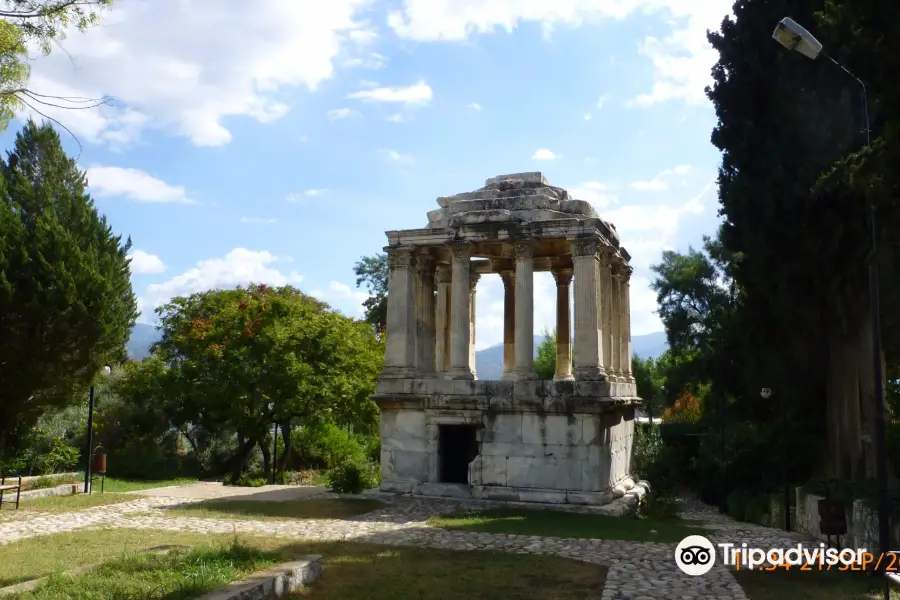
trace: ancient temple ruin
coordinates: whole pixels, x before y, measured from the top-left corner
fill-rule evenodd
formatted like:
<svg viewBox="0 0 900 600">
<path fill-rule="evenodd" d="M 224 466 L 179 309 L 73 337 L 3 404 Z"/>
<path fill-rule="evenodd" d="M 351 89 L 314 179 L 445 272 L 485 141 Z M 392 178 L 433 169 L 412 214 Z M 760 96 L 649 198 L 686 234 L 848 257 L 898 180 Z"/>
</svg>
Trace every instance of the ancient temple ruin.
<svg viewBox="0 0 900 600">
<path fill-rule="evenodd" d="M 566 190 L 549 185 L 540 172 L 490 177 L 482 189 L 437 199 L 440 209 L 428 212 L 428 225 L 422 229 L 387 231 L 389 276 L 386 357 L 374 399 L 381 409 L 382 491 L 416 494 L 557 503 L 606 504 L 633 485 L 630 475 L 636 392 L 631 366 L 628 253 L 621 247 L 615 227 L 599 217 L 588 202 L 570 198 Z M 504 284 L 504 370 L 500 381 L 477 380 L 474 361 L 474 310 L 479 277 L 489 273 L 499 274 Z M 550 271 L 555 279 L 557 294 L 557 364 L 553 381 L 538 380 L 534 370 L 533 272 Z M 570 326 L 570 289 L 574 294 L 574 328 Z M 574 329 L 574 346 L 570 348 L 569 330 Z"/>
</svg>

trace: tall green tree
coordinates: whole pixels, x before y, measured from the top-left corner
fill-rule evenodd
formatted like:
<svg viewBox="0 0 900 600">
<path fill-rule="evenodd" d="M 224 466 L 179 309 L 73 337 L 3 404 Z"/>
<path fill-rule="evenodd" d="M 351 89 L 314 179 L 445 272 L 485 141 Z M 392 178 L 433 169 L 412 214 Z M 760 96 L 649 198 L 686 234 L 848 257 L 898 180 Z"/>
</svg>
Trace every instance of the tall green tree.
<svg viewBox="0 0 900 600">
<path fill-rule="evenodd" d="M 383 358 L 383 346 L 367 323 L 359 322 L 334 311 L 325 304 L 289 286 L 274 289 L 262 284 L 243 288 L 211 291 L 174 299 L 158 310 L 163 335 L 153 351 L 168 367 L 163 385 L 178 408 L 178 422 L 199 424 L 205 428 L 235 431 L 239 447 L 226 465 L 233 476 L 239 476 L 247 455 L 258 445 L 265 455 L 269 447 L 264 443 L 273 423 L 286 424 L 314 419 L 371 430 L 377 418 L 377 408 L 370 399 Z M 290 447 L 290 429 L 286 430 L 286 446 Z"/>
<path fill-rule="evenodd" d="M 386 330 L 387 316 L 387 299 L 389 272 L 386 254 L 377 254 L 370 256 L 364 256 L 354 266 L 354 271 L 357 277 L 356 283 L 357 287 L 365 286 L 370 296 L 363 303 L 365 314 L 364 318 L 380 334 Z"/>
<path fill-rule="evenodd" d="M 53 45 L 63 39 L 67 30 L 72 28 L 83 31 L 97 23 L 102 12 L 112 4 L 112 0 L 0 0 L 0 131 L 5 130 L 9 122 L 19 110 L 28 107 L 40 114 L 42 106 L 51 106 L 75 109 L 83 109 L 103 102 L 103 100 L 92 101 L 88 99 L 49 96 L 27 88 L 30 74 L 28 48 L 37 46 L 44 54 L 49 54 Z"/>
<path fill-rule="evenodd" d="M 536 355 L 534 361 L 534 370 L 539 380 L 552 380 L 556 372 L 556 361 L 557 351 L 556 344 L 557 340 L 555 331 L 550 331 L 546 329 L 542 332 L 543 338 L 536 348 Z"/>
<path fill-rule="evenodd" d="M 0 395 L 0 456 L 12 447 L 18 437 L 48 408 L 63 406 L 73 401 L 73 390 L 84 389 L 103 364 L 125 359 L 125 345 L 137 316 L 136 298 L 132 292 L 128 254 L 131 243 L 114 234 L 105 217 L 99 214 L 86 190 L 85 175 L 64 152 L 58 134 L 49 126 L 28 122 L 18 135 L 13 149 L 0 164 L 0 196 L 5 204 L 0 211 Z"/>
</svg>

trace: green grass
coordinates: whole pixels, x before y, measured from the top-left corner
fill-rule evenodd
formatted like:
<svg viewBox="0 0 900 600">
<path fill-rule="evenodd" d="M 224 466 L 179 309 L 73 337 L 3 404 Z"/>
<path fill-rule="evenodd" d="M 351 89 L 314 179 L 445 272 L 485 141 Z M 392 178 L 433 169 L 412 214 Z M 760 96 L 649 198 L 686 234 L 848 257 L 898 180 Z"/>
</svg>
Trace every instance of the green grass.
<svg viewBox="0 0 900 600">
<path fill-rule="evenodd" d="M 347 542 L 301 542 L 268 536 L 241 536 L 241 546 L 277 552 L 287 560 L 301 555 L 322 554 L 327 569 L 325 577 L 309 589 L 294 595 L 295 600 L 395 600 L 399 598 L 426 600 L 594 600 L 601 596 L 606 574 L 605 567 L 550 556 L 489 552 L 461 552 Z M 28 539 L 0 547 L 0 587 L 87 565 L 133 556 L 136 551 L 166 544 L 192 546 L 198 551 L 227 545 L 235 536 L 144 530 L 112 529 L 97 531 L 80 531 Z M 93 598 L 156 598 L 160 596 L 141 596 L 134 590 L 116 596 L 118 589 L 97 591 Z M 117 579 L 145 577 L 133 569 L 125 578 L 120 570 Z M 70 583 L 64 590 L 70 595 L 45 597 L 54 600 L 73 597 Z M 181 583 L 187 578 L 180 572 L 164 571 Z M 146 580 L 168 585 L 150 574 Z M 147 569 L 152 574 L 161 574 L 159 569 Z M 165 596 L 167 600 L 184 596 Z M 45 599 L 33 596 L 27 600 Z"/>
<path fill-rule="evenodd" d="M 306 598 L 313 600 L 390 600 L 405 599 L 430 600 L 595 600 L 601 596 L 607 572 L 605 567 L 548 556 L 509 554 L 483 551 L 465 552 L 335 542 L 324 543 L 296 544 L 290 547 L 292 553 L 322 554 L 327 574 L 309 588 L 290 596 L 295 600 Z"/>
<path fill-rule="evenodd" d="M 112 493 L 94 493 L 92 494 L 82 494 L 63 496 L 54 496 L 31 499 L 23 499 L 20 504 L 19 511 L 53 512 L 58 513 L 82 510 L 94 507 L 138 500 L 141 496 Z M 13 510 L 15 505 L 4 505 L 3 510 Z"/>
<path fill-rule="evenodd" d="M 701 527 L 702 523 L 677 519 L 618 517 L 549 510 L 509 509 L 462 511 L 429 519 L 428 524 L 440 528 L 463 531 L 571 538 L 583 538 L 648 542 L 678 543 L 687 535 L 704 535 L 710 532 Z"/>
<path fill-rule="evenodd" d="M 103 564 L 99 568 L 80 575 L 55 575 L 37 590 L 9 596 L 12 600 L 70 600 L 73 596 L 73 590 L 77 590 L 79 598 L 139 598 L 143 600 L 187 600 L 217 588 L 281 561 L 281 555 L 276 552 L 267 552 L 235 542 L 229 545 L 192 549 L 174 549 L 166 553 L 128 553 Z"/>
<path fill-rule="evenodd" d="M 104 492 L 122 493 L 140 491 L 156 488 L 196 483 L 198 479 L 184 478 L 180 478 L 154 481 L 111 478 L 107 478 L 104 485 Z M 100 483 L 99 480 L 94 483 L 94 490 L 99 490 Z"/>
<path fill-rule="evenodd" d="M 370 499 L 318 499 L 283 501 L 266 501 L 217 499 L 167 510 L 165 514 L 169 516 L 178 516 L 208 518 L 219 518 L 275 520 L 306 519 L 344 519 L 372 511 L 385 506 L 381 501 Z"/>
<path fill-rule="evenodd" d="M 750 600 L 882 600 L 883 592 L 881 586 L 884 580 L 859 573 L 828 571 L 800 571 L 796 569 L 771 571 L 749 570 L 744 569 L 733 573 L 737 581 L 742 586 Z M 891 591 L 891 600 L 900 600 L 900 592 L 895 586 Z"/>
</svg>

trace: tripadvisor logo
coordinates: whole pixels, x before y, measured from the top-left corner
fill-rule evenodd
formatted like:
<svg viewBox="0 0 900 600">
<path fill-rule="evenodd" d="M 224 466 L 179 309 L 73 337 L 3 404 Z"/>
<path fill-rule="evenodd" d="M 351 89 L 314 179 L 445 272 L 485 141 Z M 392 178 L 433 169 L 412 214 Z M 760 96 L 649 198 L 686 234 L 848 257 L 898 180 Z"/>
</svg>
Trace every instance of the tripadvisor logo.
<svg viewBox="0 0 900 600">
<path fill-rule="evenodd" d="M 689 576 L 699 576 L 708 573 L 715 564 L 715 549 L 712 543 L 706 537 L 695 535 L 684 538 L 675 549 L 675 561 L 680 570 Z"/>
</svg>

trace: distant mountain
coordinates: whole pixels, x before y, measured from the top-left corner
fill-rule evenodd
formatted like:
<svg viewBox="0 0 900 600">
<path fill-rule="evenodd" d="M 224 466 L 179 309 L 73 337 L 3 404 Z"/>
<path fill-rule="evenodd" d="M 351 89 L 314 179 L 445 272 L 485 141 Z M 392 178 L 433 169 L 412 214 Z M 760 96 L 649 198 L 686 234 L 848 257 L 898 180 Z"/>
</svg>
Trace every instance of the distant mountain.
<svg viewBox="0 0 900 600">
<path fill-rule="evenodd" d="M 503 371 L 503 345 L 499 344 L 476 352 L 476 374 L 479 380 L 499 380 Z M 632 337 L 632 354 L 644 358 L 656 358 L 668 349 L 667 339 L 665 332 L 656 332 Z M 537 353 L 537 347 L 543 340 L 544 336 L 536 335 L 534 340 L 535 356 Z"/>
<path fill-rule="evenodd" d="M 148 355 L 150 346 L 160 338 L 160 332 L 155 326 L 140 323 L 136 323 L 132 331 L 130 338 L 126 346 L 129 358 L 136 360 L 141 360 Z"/>
</svg>

